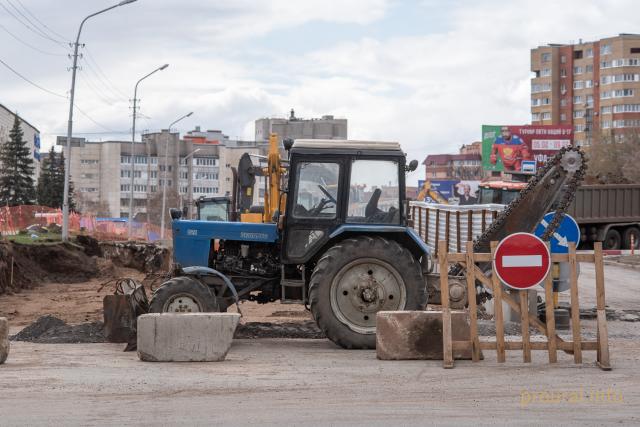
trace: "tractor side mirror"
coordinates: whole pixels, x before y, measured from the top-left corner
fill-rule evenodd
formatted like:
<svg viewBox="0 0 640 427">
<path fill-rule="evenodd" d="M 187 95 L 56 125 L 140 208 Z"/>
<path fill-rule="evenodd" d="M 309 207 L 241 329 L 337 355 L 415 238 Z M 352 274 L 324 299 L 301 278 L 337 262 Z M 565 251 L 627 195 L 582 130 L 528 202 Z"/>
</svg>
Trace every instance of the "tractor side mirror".
<svg viewBox="0 0 640 427">
<path fill-rule="evenodd" d="M 406 166 L 405 169 L 408 172 L 412 172 L 416 170 L 418 166 L 418 161 L 414 159 L 415 160 L 410 161 L 409 165 Z"/>
<path fill-rule="evenodd" d="M 294 141 L 294 140 L 290 138 L 287 138 L 283 140 L 283 146 L 286 151 L 288 151 L 292 148 Z"/>
</svg>

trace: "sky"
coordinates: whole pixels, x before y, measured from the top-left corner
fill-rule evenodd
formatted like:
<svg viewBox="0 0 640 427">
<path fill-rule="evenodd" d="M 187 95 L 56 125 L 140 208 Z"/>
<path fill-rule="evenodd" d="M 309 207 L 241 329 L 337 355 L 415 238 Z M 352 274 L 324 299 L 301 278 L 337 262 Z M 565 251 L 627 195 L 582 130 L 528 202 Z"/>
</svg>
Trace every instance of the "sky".
<svg viewBox="0 0 640 427">
<path fill-rule="evenodd" d="M 298 117 L 311 118 L 329 114 L 348 119 L 349 139 L 399 141 L 410 159 L 423 160 L 429 154 L 457 152 L 460 146 L 480 139 L 481 124 L 530 124 L 530 50 L 540 45 L 594 40 L 623 33 L 639 33 L 640 0 L 499 1 L 495 0 L 251 0 L 138 0 L 87 20 L 82 32 L 73 134 L 93 140 L 131 139 L 131 101 L 136 80 L 167 62 L 169 67 L 139 83 L 140 110 L 138 131 L 158 131 L 192 110 L 194 114 L 173 127 L 183 133 L 199 125 L 204 129 L 219 129 L 232 138 L 254 139 L 254 120 L 263 117 L 285 117 L 293 107 Z M 57 135 L 66 135 L 71 63 L 69 41 L 75 39 L 82 18 L 118 2 L 103 0 L 0 0 L 0 59 L 39 87 L 30 85 L 0 63 L 0 103 L 17 112 L 40 130 L 45 150 L 53 144 Z M 424 177 L 423 166 L 408 179 L 411 184 Z"/>
</svg>

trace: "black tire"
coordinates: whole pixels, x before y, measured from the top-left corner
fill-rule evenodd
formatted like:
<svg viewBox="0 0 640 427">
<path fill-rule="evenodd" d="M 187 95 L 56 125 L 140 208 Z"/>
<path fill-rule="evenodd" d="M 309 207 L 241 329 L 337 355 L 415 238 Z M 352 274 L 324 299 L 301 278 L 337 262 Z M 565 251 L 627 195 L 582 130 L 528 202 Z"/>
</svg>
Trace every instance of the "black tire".
<svg viewBox="0 0 640 427">
<path fill-rule="evenodd" d="M 603 248 L 606 249 L 612 250 L 620 249 L 622 240 L 621 241 L 621 236 L 619 232 L 614 228 L 610 228 L 607 232 L 604 239 L 603 244 Z"/>
<path fill-rule="evenodd" d="M 185 276 L 180 276 L 171 279 L 164 283 L 154 291 L 150 303 L 150 313 L 176 312 L 220 312 L 219 305 L 215 296 L 209 288 L 195 279 Z M 179 309 L 169 310 L 169 306 L 173 304 L 179 306 Z M 181 296 L 185 298 L 184 305 L 180 300 Z M 195 309 L 193 302 L 198 307 Z"/>
<path fill-rule="evenodd" d="M 634 242 L 634 249 L 640 248 L 640 229 L 634 226 L 630 226 L 625 229 L 622 235 L 623 249 L 632 249 L 631 245 L 631 241 L 632 235 Z"/>
<path fill-rule="evenodd" d="M 423 310 L 427 303 L 427 289 L 419 263 L 408 250 L 397 243 L 380 237 L 361 236 L 342 241 L 325 252 L 316 265 L 310 280 L 309 296 L 311 312 L 320 328 L 331 341 L 346 349 L 368 349 L 375 348 L 375 320 L 376 312 L 382 310 Z M 372 279 L 354 282 L 348 280 L 349 273 L 356 274 L 356 268 L 367 268 L 372 265 L 376 272 L 370 269 L 366 272 Z M 361 315 L 364 326 L 353 323 L 341 311 L 341 305 L 349 308 L 351 318 Z M 388 274 L 384 282 L 377 282 L 376 274 L 384 274 L 385 270 Z M 393 289 L 399 289 L 399 294 L 394 300 Z M 350 306 L 344 301 L 358 301 Z M 364 300 L 366 290 L 369 301 Z M 379 299 L 382 291 L 385 297 Z M 368 283 L 373 285 L 366 289 Z M 331 301 L 333 292 L 335 300 Z M 336 302 L 339 297 L 341 302 Z"/>
</svg>

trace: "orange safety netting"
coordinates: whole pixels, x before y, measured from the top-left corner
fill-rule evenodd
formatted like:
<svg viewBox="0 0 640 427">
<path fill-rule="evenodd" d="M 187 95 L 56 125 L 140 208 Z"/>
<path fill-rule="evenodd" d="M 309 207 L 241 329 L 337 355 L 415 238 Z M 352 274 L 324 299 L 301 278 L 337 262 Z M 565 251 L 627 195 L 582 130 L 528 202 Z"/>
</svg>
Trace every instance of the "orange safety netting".
<svg viewBox="0 0 640 427">
<path fill-rule="evenodd" d="M 21 230 L 25 230 L 32 226 L 38 226 L 48 228 L 53 224 L 62 225 L 62 210 L 44 206 L 28 205 L 12 206 L 0 206 L 0 233 L 4 236 L 18 234 Z M 83 214 L 71 212 L 69 216 L 69 229 L 71 233 L 91 235 L 99 240 L 128 240 L 128 226 L 127 219 L 113 218 L 101 218 L 91 214 Z M 160 227 L 153 224 L 137 222 L 134 221 L 132 228 L 132 238 L 136 240 L 155 241 L 160 238 Z M 166 229 L 165 236 L 171 239 L 171 231 Z"/>
</svg>

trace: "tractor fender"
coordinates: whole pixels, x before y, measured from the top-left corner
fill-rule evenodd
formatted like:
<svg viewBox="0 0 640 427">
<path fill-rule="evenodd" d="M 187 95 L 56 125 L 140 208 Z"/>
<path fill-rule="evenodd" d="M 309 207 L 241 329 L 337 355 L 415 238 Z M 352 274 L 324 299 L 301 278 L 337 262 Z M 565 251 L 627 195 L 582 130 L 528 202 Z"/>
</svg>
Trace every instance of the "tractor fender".
<svg viewBox="0 0 640 427">
<path fill-rule="evenodd" d="M 430 257 L 430 249 L 424 241 L 419 236 L 414 229 L 407 227 L 396 225 L 376 225 L 354 224 L 343 224 L 334 230 L 329 236 L 329 240 L 333 241 L 338 238 L 350 236 L 359 234 L 376 235 L 389 238 L 398 241 L 406 246 L 417 259 Z"/>
<path fill-rule="evenodd" d="M 239 305 L 239 297 L 236 289 L 231 280 L 227 276 L 220 272 L 214 269 L 208 267 L 200 266 L 192 266 L 190 267 L 186 267 L 182 269 L 183 273 L 188 276 L 214 276 L 218 277 L 223 280 L 225 284 L 230 290 L 233 294 L 238 311 L 241 315 L 241 311 Z"/>
</svg>

